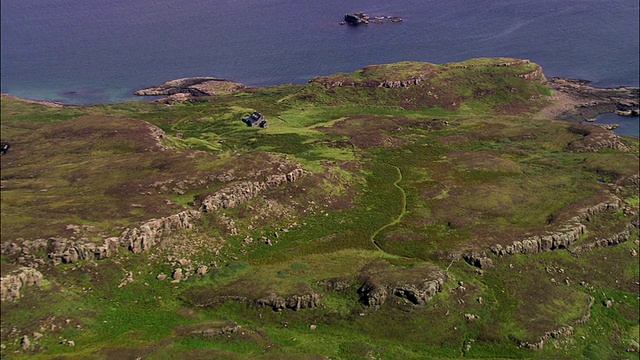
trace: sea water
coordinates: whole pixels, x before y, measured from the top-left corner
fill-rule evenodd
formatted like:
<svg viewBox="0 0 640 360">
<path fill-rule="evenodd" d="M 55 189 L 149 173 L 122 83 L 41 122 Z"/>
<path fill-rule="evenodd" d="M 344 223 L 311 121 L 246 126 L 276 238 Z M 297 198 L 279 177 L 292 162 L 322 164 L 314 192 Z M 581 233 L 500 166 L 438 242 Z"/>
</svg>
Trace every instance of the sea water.
<svg viewBox="0 0 640 360">
<path fill-rule="evenodd" d="M 640 130 L 640 117 L 636 116 L 621 116 L 614 113 L 608 113 L 606 114 L 602 114 L 596 117 L 594 122 L 588 124 L 613 125 L 618 125 L 618 127 L 614 128 L 613 132 L 619 135 L 631 135 L 639 138 Z"/>
<path fill-rule="evenodd" d="M 137 89 L 180 77 L 209 76 L 226 78 L 253 86 L 262 86 L 283 83 L 304 83 L 316 76 L 353 71 L 367 65 L 408 60 L 442 63 L 465 60 L 469 58 L 498 56 L 527 58 L 543 66 L 546 75 L 587 79 L 597 86 L 638 85 L 639 39 L 638 0 L 499 0 L 324 0 L 193 0 L 181 2 L 165 0 L 1 0 L 1 91 L 20 97 L 80 104 L 138 99 L 131 93 Z M 339 24 L 346 13 L 357 11 L 382 16 L 400 16 L 404 22 L 353 27 Z"/>
</svg>

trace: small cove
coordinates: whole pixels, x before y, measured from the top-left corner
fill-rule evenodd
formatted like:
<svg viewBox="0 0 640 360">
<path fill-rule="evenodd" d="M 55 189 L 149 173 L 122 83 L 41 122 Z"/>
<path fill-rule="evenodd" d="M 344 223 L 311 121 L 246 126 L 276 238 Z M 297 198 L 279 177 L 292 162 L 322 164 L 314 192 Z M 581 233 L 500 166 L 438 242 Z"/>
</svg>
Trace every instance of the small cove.
<svg viewBox="0 0 640 360">
<path fill-rule="evenodd" d="M 614 113 L 605 113 L 597 116 L 595 122 L 582 122 L 585 124 L 601 125 L 605 125 L 618 124 L 619 126 L 615 129 L 612 131 L 618 135 L 627 135 L 636 137 L 639 137 L 640 117 L 636 116 L 621 116 Z"/>
</svg>

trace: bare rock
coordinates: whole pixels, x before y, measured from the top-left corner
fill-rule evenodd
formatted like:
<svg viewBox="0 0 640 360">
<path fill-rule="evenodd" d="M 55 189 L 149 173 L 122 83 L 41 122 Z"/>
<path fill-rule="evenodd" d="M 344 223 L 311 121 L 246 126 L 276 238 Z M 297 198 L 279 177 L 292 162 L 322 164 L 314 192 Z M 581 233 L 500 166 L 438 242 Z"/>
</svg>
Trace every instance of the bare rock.
<svg viewBox="0 0 640 360">
<path fill-rule="evenodd" d="M 183 229 L 193 229 L 192 221 L 201 217 L 201 212 L 194 210 L 187 210 L 177 214 L 158 219 L 154 219 L 143 223 L 140 227 L 132 229 L 127 229 L 120 235 L 119 239 L 120 243 L 134 253 L 140 253 L 148 250 L 152 247 L 164 236 L 170 235 L 172 231 Z"/>
<path fill-rule="evenodd" d="M 199 266 L 196 273 L 199 275 L 205 275 L 207 273 L 208 267 L 205 265 Z"/>
<path fill-rule="evenodd" d="M 475 321 L 479 319 L 479 316 L 474 314 L 467 313 L 463 315 L 467 321 L 471 322 Z"/>
<path fill-rule="evenodd" d="M 20 342 L 22 350 L 29 350 L 31 347 L 31 343 L 28 336 L 27 335 L 23 335 Z"/>
<path fill-rule="evenodd" d="M 183 277 L 183 272 L 182 268 L 177 268 L 173 271 L 172 276 L 172 278 L 176 281 L 180 281 Z"/>
<path fill-rule="evenodd" d="M 493 267 L 493 262 L 490 258 L 486 256 L 486 253 L 469 252 L 463 255 L 464 260 L 469 264 L 473 266 L 477 267 L 481 269 L 487 269 Z"/>
<path fill-rule="evenodd" d="M 22 297 L 21 290 L 29 286 L 40 286 L 43 276 L 40 272 L 33 268 L 27 267 L 23 267 L 14 271 L 10 274 L 0 279 L 0 301 L 15 301 Z"/>
<path fill-rule="evenodd" d="M 269 175 L 265 182 L 253 181 L 243 182 L 232 186 L 221 189 L 206 197 L 201 204 L 200 210 L 204 212 L 210 212 L 225 208 L 233 208 L 238 206 L 253 198 L 267 190 L 275 188 L 287 182 L 294 182 L 301 178 L 304 174 L 304 170 L 297 168 L 287 173 L 281 174 Z"/>
<path fill-rule="evenodd" d="M 364 284 L 359 288 L 358 292 L 363 303 L 368 306 L 380 307 L 385 302 L 389 295 L 394 295 L 405 299 L 415 305 L 422 306 L 426 305 L 436 294 L 442 291 L 444 283 L 447 278 L 446 273 L 435 266 L 427 265 L 412 269 L 398 268 L 392 269 L 386 265 L 371 271 L 364 270 L 368 273 L 365 278 Z"/>
</svg>

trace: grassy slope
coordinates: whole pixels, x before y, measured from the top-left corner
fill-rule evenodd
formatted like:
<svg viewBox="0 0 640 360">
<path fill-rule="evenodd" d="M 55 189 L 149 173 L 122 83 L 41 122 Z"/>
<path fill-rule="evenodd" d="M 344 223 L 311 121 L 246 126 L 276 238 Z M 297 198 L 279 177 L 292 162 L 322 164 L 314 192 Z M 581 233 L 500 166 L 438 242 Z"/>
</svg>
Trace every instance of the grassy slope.
<svg viewBox="0 0 640 360">
<path fill-rule="evenodd" d="M 2 242 L 52 236 L 72 236 L 66 224 L 94 225 L 86 235 L 95 241 L 148 218 L 168 215 L 187 207 L 192 197 L 225 185 L 217 180 L 202 184 L 192 180 L 234 171 L 240 181 L 282 164 L 295 161 L 311 172 L 307 177 L 221 213 L 235 220 L 239 235 L 230 235 L 219 213 L 202 219 L 199 233 L 179 232 L 173 237 L 181 245 L 135 256 L 124 252 L 109 260 L 41 268 L 46 280 L 41 290 L 30 288 L 18 303 L 2 303 L 3 358 L 160 358 L 302 358 L 323 355 L 335 358 L 514 358 L 625 358 L 628 344 L 638 340 L 638 297 L 637 244 L 631 242 L 573 257 L 565 251 L 493 260 L 496 266 L 480 275 L 464 262 L 451 262 L 449 255 L 471 248 L 482 250 L 497 242 L 508 242 L 550 227 L 548 218 L 569 216 L 574 203 L 593 203 L 606 186 L 595 180 L 605 174 L 608 181 L 637 172 L 638 146 L 634 143 L 631 152 L 607 151 L 586 154 L 566 152 L 566 145 L 575 138 L 564 123 L 535 119 L 530 113 L 545 103 L 548 92 L 536 82 L 516 76 L 536 71 L 536 65 L 493 66 L 508 60 L 475 59 L 463 64 L 440 65 L 407 63 L 371 66 L 354 73 L 321 78 L 305 86 L 285 85 L 244 91 L 169 107 L 142 103 L 50 108 L 2 97 L 2 140 L 13 144 L 8 156 L 2 158 Z M 399 271 L 430 262 L 450 271 L 444 290 L 425 307 L 416 307 L 391 296 L 378 311 L 361 305 L 356 291 L 362 283 L 362 269 L 381 260 Z M 193 305 L 221 294 L 249 297 L 272 292 L 287 297 L 303 288 L 321 293 L 321 308 L 278 312 L 242 303 L 224 302 L 205 308 Z M 159 272 L 170 273 L 174 267 L 165 257 L 172 255 L 219 266 L 207 275 L 174 284 L 154 279 Z M 517 341 L 532 341 L 561 325 L 575 325 L 575 336 L 555 340 L 537 353 L 517 347 Z M 139 120 L 147 121 L 165 130 L 167 151 L 149 150 Z M 269 129 L 248 129 L 238 120 L 253 109 L 263 112 L 270 121 Z M 193 330 L 239 323 L 243 331 L 207 338 L 190 334 Z M 35 351 L 14 353 L 20 334 L 45 333 Z M 393 89 L 371 86 L 383 80 L 404 80 L 423 75 L 421 84 Z M 338 277 L 349 285 L 342 291 L 324 290 L 318 281 Z M 629 219 L 621 213 L 598 222 L 601 233 Z M 256 238 L 265 235 L 275 241 L 272 248 L 258 242 L 243 244 L 244 236 Z M 595 298 L 588 324 L 577 327 L 574 322 L 588 312 L 589 295 Z M 637 194 L 631 189 L 619 194 L 637 207 Z M 133 283 L 117 288 L 126 271 L 134 272 Z M 481 316 L 475 323 L 464 320 L 466 312 Z M 604 296 L 614 299 L 614 307 L 603 308 Z M 166 191 L 150 185 L 156 182 L 170 182 Z M 74 348 L 58 344 L 64 338 L 75 340 Z M 188 183 L 183 192 L 172 189 L 181 180 Z M 10 259 L 3 257 L 3 270 L 11 268 Z M 338 81 L 351 86 L 325 87 Z"/>
</svg>

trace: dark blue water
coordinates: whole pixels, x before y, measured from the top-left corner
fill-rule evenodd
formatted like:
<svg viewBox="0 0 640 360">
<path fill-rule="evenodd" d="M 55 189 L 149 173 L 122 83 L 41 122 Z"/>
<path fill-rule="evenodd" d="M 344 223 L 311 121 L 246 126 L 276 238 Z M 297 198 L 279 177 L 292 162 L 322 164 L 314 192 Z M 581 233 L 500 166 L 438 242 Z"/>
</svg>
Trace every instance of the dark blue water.
<svg viewBox="0 0 640 360">
<path fill-rule="evenodd" d="M 640 117 L 637 116 L 633 117 L 626 117 L 611 113 L 606 114 L 602 114 L 596 117 L 596 121 L 591 124 L 616 124 L 620 126 L 613 130 L 613 132 L 619 135 L 631 135 L 639 138 L 640 130 Z"/>
<path fill-rule="evenodd" d="M 413 60 L 439 63 L 464 60 L 471 57 L 502 56 L 529 58 L 542 65 L 547 75 L 589 79 L 597 86 L 638 85 L 639 39 L 638 0 L 601 1 L 575 0 L 458 0 L 442 1 L 420 0 L 313 0 L 193 0 L 181 2 L 165 0 L 1 0 L 1 91 L 22 97 L 77 103 L 109 102 L 136 99 L 131 93 L 135 89 L 180 77 L 207 76 L 223 77 L 255 86 L 283 83 L 303 83 L 315 76 L 352 71 L 369 64 Z M 372 15 L 394 15 L 405 19 L 400 25 L 390 23 L 357 28 L 339 25 L 344 13 L 361 10 Z"/>
</svg>

